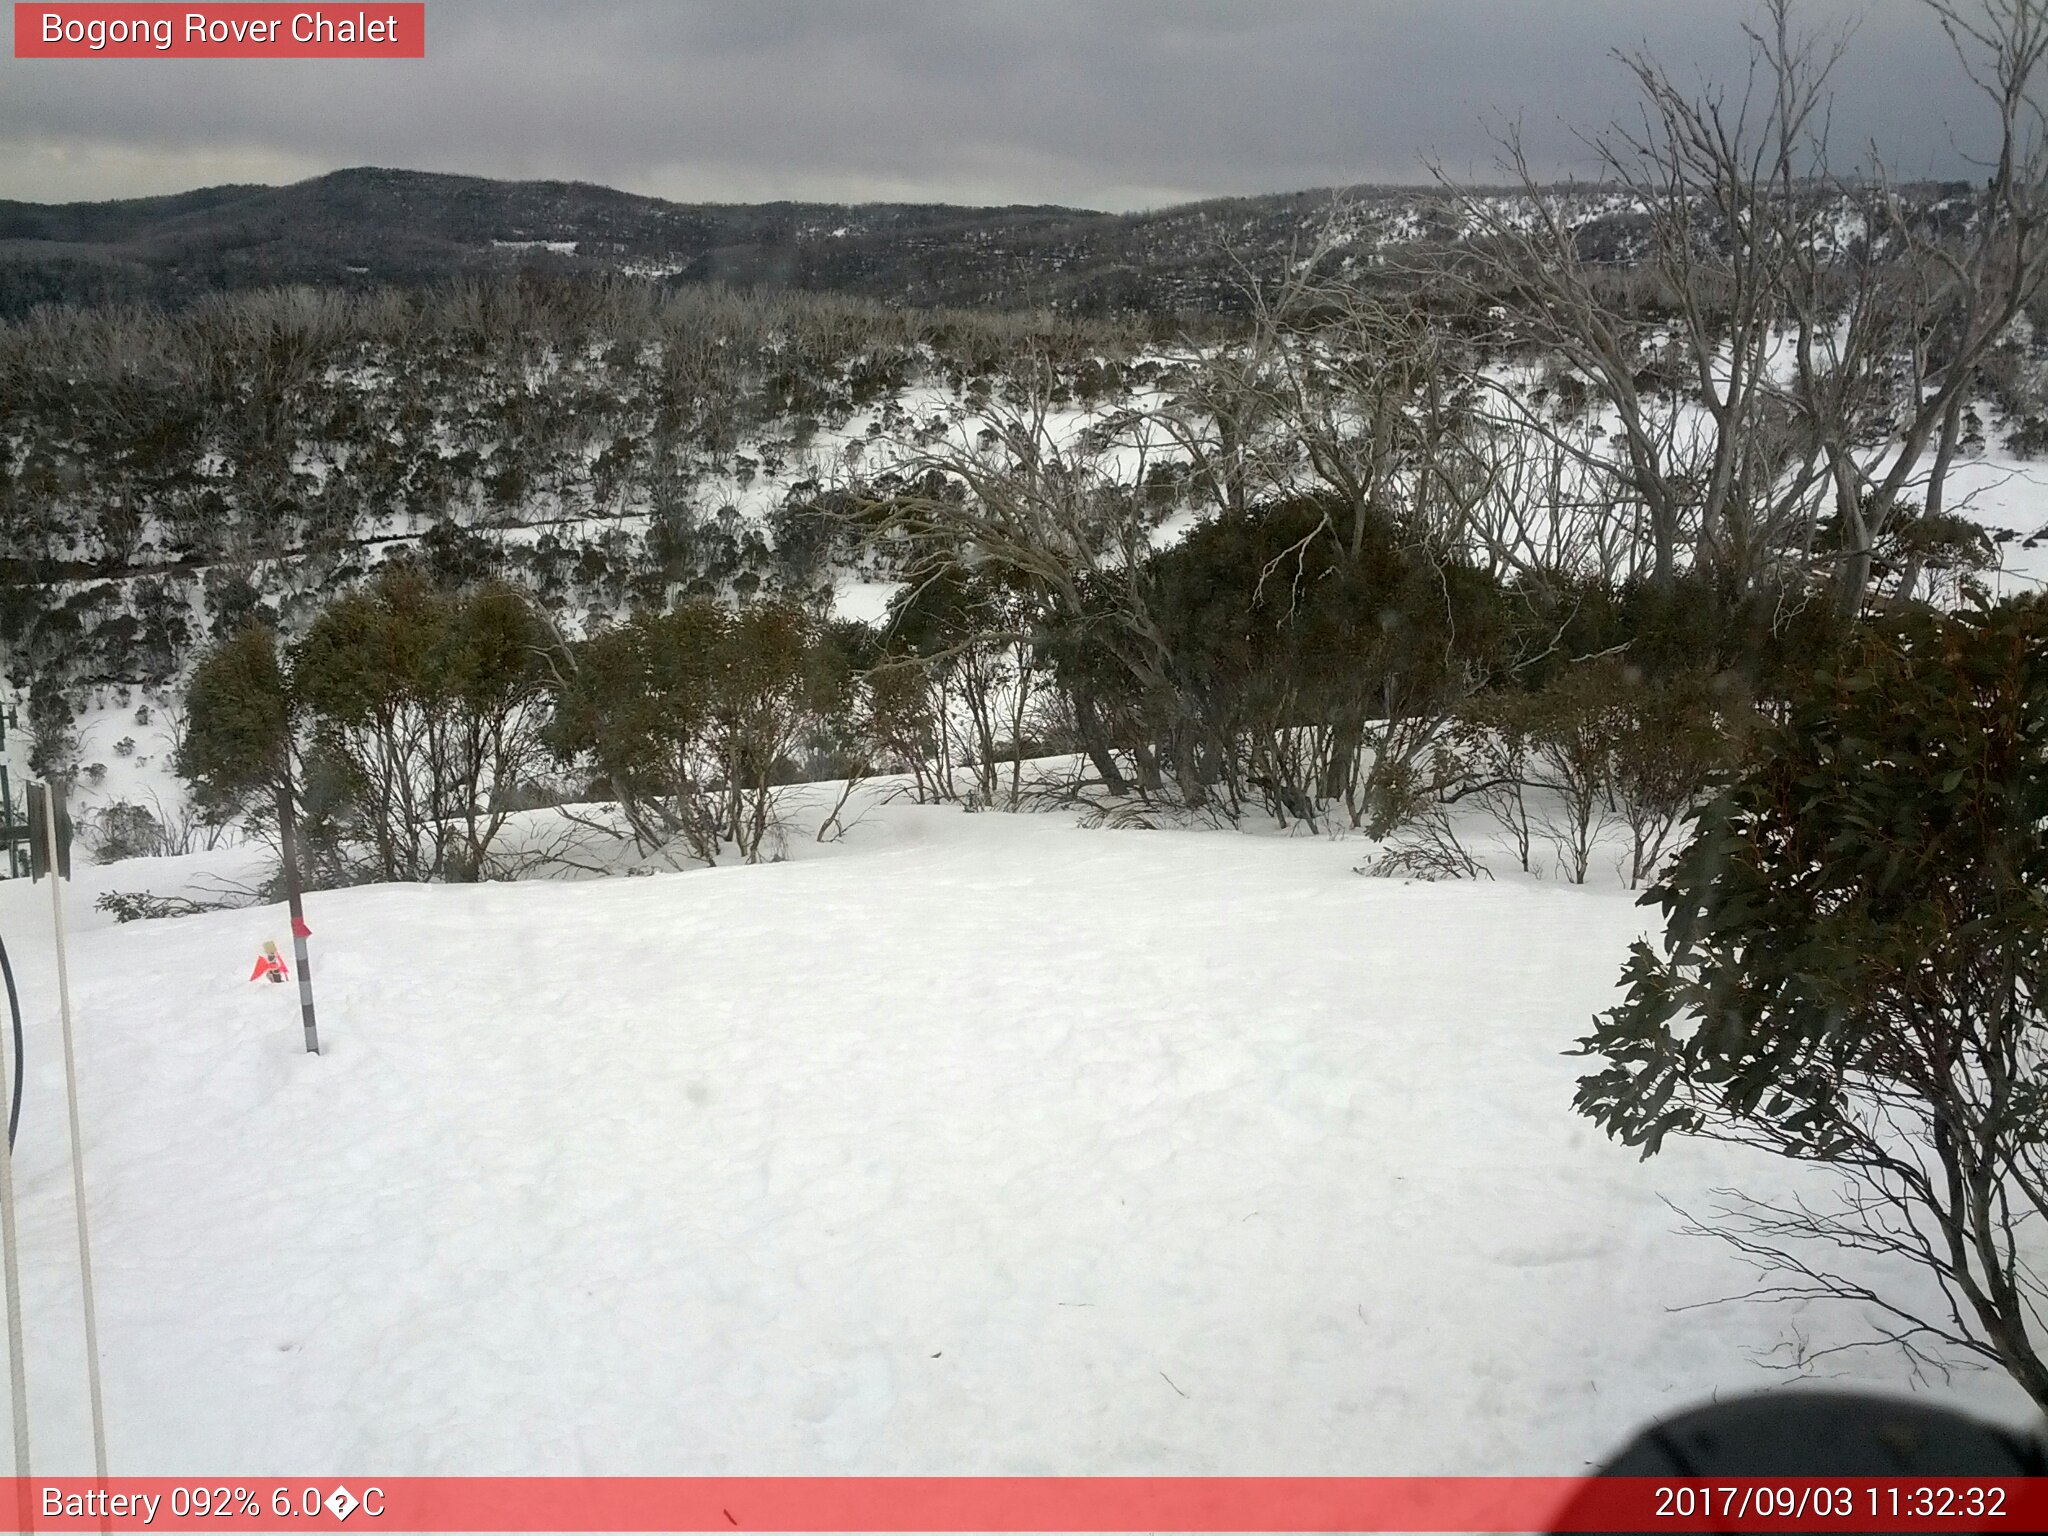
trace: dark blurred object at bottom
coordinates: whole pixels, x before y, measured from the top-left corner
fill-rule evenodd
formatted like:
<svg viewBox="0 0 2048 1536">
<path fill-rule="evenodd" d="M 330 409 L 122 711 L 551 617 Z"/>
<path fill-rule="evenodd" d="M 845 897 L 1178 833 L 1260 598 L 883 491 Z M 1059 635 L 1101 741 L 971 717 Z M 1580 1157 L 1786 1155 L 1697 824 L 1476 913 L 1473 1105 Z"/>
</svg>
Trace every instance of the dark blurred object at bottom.
<svg viewBox="0 0 2048 1536">
<path fill-rule="evenodd" d="M 2048 1453 L 2039 1441 L 1947 1409 L 1901 1399 L 1842 1392 L 1782 1392 L 1719 1403 L 1683 1412 L 1643 1430 L 1597 1472 L 1596 1477 L 1851 1477 L 2008 1478 L 2048 1476 Z M 1573 1505 L 1553 1522 L 1554 1530 L 1570 1530 Z M 1687 1523 L 1686 1529 L 1736 1529 L 1733 1525 Z"/>
</svg>

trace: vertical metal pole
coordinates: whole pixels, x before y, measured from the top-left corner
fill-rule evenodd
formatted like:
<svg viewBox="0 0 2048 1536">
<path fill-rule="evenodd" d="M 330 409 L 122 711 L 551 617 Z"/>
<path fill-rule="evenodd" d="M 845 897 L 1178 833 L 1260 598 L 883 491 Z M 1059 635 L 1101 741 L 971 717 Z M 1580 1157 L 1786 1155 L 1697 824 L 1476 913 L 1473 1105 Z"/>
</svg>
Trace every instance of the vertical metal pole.
<svg viewBox="0 0 2048 1536">
<path fill-rule="evenodd" d="M 50 853 L 50 876 L 70 1134 L 91 1419 L 97 1478 L 104 1484 L 107 1467 L 96 1309 L 92 1272 L 74 1043 L 73 1016 L 68 974 L 67 936 L 63 900 L 64 879 L 59 852 L 56 785 L 50 782 L 42 795 L 45 827 Z"/>
<path fill-rule="evenodd" d="M 13 830 L 12 791 L 8 767 L 7 738 L 10 725 L 14 724 L 13 714 L 4 685 L 0 685 L 0 828 L 4 828 L 6 868 L 5 878 L 17 877 L 23 873 Z"/>
<path fill-rule="evenodd" d="M 22 1531 L 30 1530 L 30 1452 L 23 1316 L 21 1298 L 11 1139 L 0 1136 L 0 1242 L 4 1242 L 4 1283 L 8 1333 L 14 1476 L 20 1501 L 18 1513 Z M 12 1060 L 10 1052 L 0 1048 L 0 1100 L 11 1102 L 7 1074 Z M 11 972 L 7 982 L 12 993 Z"/>
<path fill-rule="evenodd" d="M 310 967 L 296 850 L 295 814 L 289 785 L 280 785 L 277 797 L 280 826 L 281 853 L 292 931 L 306 1049 L 308 1053 L 320 1054 L 310 974 Z"/>
<path fill-rule="evenodd" d="M 0 1045 L 0 1103 L 8 1104 L 9 1123 L 5 1137 L 0 1137 L 0 1244 L 4 1244 L 4 1286 L 8 1344 L 14 1475 L 19 1503 L 17 1513 L 21 1530 L 31 1529 L 32 1497 L 28 1480 L 31 1474 L 30 1433 L 25 1354 L 25 1333 L 20 1283 L 20 1254 L 16 1218 L 12 1152 L 14 1128 L 11 1117 L 23 1062 Z M 0 827 L 5 827 L 6 877 L 22 873 L 13 835 L 12 790 L 6 763 L 6 740 L 12 712 L 8 702 L 11 694 L 0 680 Z M 0 947 L 0 970 L 4 975 L 10 1018 L 19 1039 L 19 1002 L 4 949 Z"/>
</svg>

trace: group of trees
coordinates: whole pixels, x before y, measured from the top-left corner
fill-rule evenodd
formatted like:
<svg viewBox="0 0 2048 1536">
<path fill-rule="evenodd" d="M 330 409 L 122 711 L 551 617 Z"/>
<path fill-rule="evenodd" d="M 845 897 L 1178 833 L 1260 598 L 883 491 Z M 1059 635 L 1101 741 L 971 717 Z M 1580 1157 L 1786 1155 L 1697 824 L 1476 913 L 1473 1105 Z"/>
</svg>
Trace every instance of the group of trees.
<svg viewBox="0 0 2048 1536">
<path fill-rule="evenodd" d="M 1840 631 L 1780 678 L 1649 900 L 1664 913 L 1663 941 L 1634 946 L 1621 1004 L 1600 1016 L 1579 1049 L 1599 1063 L 1580 1083 L 1578 1109 L 1647 1157 L 1672 1135 L 1705 1137 L 1812 1164 L 1834 1177 L 1832 1194 L 1762 1197 L 1734 1192 L 1697 1227 L 1728 1241 L 1761 1272 L 1758 1299 L 1853 1301 L 1872 1331 L 1851 1344 L 1896 1346 L 1937 1370 L 1958 1353 L 1996 1366 L 2048 1409 L 2048 1285 L 2037 1266 L 2048 1195 L 2048 605 L 2039 595 L 1948 610 L 1913 600 L 1930 560 L 1969 563 L 1972 532 L 1949 512 L 1947 483 L 1982 396 L 2048 275 L 2048 9 L 2034 0 L 1928 0 L 1927 10 L 1989 109 L 1984 179 L 1931 207 L 1908 204 L 1878 166 L 1839 178 L 1827 162 L 1827 80 L 1842 49 L 1799 34 L 1786 0 L 1766 0 L 1757 24 L 1747 93 L 1688 92 L 1647 58 L 1628 58 L 1645 107 L 1637 128 L 1596 139 L 1608 175 L 1642 211 L 1654 312 L 1632 329 L 1596 292 L 1584 254 L 1537 199 L 1535 220 L 1491 222 L 1495 243 L 1456 280 L 1506 295 L 1513 320 L 1567 359 L 1607 416 L 1599 441 L 1536 428 L 1639 507 L 1658 587 L 1684 565 L 1751 594 L 1795 579 L 1824 594 Z M 1935 1283 L 1928 1303 L 1867 1264 L 1899 1259 Z M 1644 351 L 1652 338 L 1684 391 L 1660 406 Z"/>
<path fill-rule="evenodd" d="M 1646 575 L 1612 588 L 1593 578 L 1505 576 L 1467 553 L 1430 547 L 1377 508 L 1355 522 L 1356 543 L 1330 538 L 1330 499 L 1304 496 L 1213 515 L 1157 549 L 1129 538 L 1130 565 L 1108 560 L 1068 584 L 1035 582 L 1025 561 L 971 564 L 937 532 L 949 518 L 982 521 L 989 507 L 948 500 L 942 488 L 877 503 L 874 514 L 916 528 L 927 556 L 879 640 L 874 696 L 891 698 L 889 762 L 917 776 L 918 793 L 945 797 L 956 764 L 984 803 L 1018 804 L 1025 759 L 1063 749 L 1083 754 L 1100 789 L 1234 820 L 1265 815 L 1318 828 L 1354 827 L 1396 841 L 1383 867 L 1436 875 L 1481 873 L 1453 827 L 1454 812 L 1478 807 L 1508 831 L 1524 871 L 1544 866 L 1583 884 L 1612 834 L 1627 844 L 1621 872 L 1633 884 L 1648 878 L 1712 778 L 1738 760 L 1751 715 L 1774 700 L 1848 631 L 1824 598 L 1734 592 L 1699 574 L 1660 587 Z M 1100 486 L 1093 515 L 1119 504 Z"/>
<path fill-rule="evenodd" d="M 491 871 L 495 846 L 517 793 L 544 762 L 541 651 L 545 631 L 522 596 L 494 585 L 448 594 L 415 575 L 396 574 L 371 589 L 338 597 L 294 646 L 281 649 L 272 630 L 253 624 L 213 648 L 193 674 L 177 765 L 202 808 L 217 821 L 239 816 L 278 828 L 297 822 L 305 871 L 318 881 L 473 879 Z"/>
<path fill-rule="evenodd" d="M 771 844 L 777 786 L 805 776 L 809 754 L 831 746 L 827 726 L 841 718 L 852 681 L 844 654 L 808 611 L 772 601 L 735 610 L 699 598 L 566 643 L 527 596 L 496 582 L 447 589 L 404 569 L 332 601 L 297 641 L 282 645 L 274 630 L 253 624 L 212 649 L 193 672 L 177 768 L 215 821 L 238 817 L 272 830 L 295 822 L 301 871 L 319 884 L 361 880 L 466 881 L 509 875 L 550 850 L 504 837 L 513 812 L 563 798 L 556 780 L 570 768 L 595 773 L 594 794 L 617 802 L 639 846 L 712 862 L 729 850 L 752 862 Z"/>
<path fill-rule="evenodd" d="M 526 592 L 413 564 L 331 599 L 293 640 L 255 622 L 208 652 L 190 686 L 180 764 L 212 816 L 273 815 L 280 792 L 298 806 L 308 874 L 331 879 L 466 880 L 513 872 L 532 851 L 502 844 L 510 812 L 566 796 L 615 802 L 637 845 L 700 860 L 760 857 L 772 840 L 779 787 L 806 778 L 906 774 L 917 796 L 1015 808 L 1027 801 L 1029 759 L 1073 751 L 1100 776 L 1065 785 L 1228 817 L 1358 828 L 1396 841 L 1388 866 L 1429 874 L 1479 873 L 1448 824 L 1453 807 L 1478 806 L 1509 831 L 1525 871 L 1546 847 L 1560 876 L 1583 883 L 1610 831 L 1626 829 L 1626 878 L 1647 879 L 1712 775 L 1732 763 L 1755 705 L 1836 638 L 1823 603 L 1789 625 L 1688 577 L 1674 589 L 1539 589 L 1409 545 L 1389 518 L 1368 519 L 1354 554 L 1321 537 L 1328 505 L 1303 497 L 1211 518 L 1118 571 L 1106 566 L 1072 586 L 1072 612 L 1013 568 L 931 560 L 879 628 L 827 621 L 803 603 L 682 598 L 569 638 Z M 893 504 L 848 515 L 890 519 Z"/>
<path fill-rule="evenodd" d="M 1643 54 L 1621 56 L 1638 87 L 1640 115 L 1588 140 L 1604 181 L 1633 213 L 1632 292 L 1615 290 L 1612 259 L 1588 249 L 1556 191 L 1539 186 L 1513 133 L 1502 147 L 1521 194 L 1509 204 L 1447 187 L 1483 236 L 1439 273 L 1449 291 L 1499 303 L 1504 330 L 1561 362 L 1576 401 L 1598 411 L 1597 432 L 1578 410 L 1561 415 L 1527 392 L 1489 390 L 1478 408 L 1500 427 L 1531 435 L 1633 515 L 1635 538 L 1659 580 L 1685 567 L 1716 569 L 1742 585 L 1769 580 L 1789 562 L 1824 575 L 1841 612 L 1861 611 L 1887 553 L 1968 541 L 1969 529 L 1950 518 L 1946 487 L 1972 416 L 2048 276 L 2048 149 L 2039 90 L 2048 23 L 2032 0 L 1926 0 L 1926 11 L 1984 104 L 1982 180 L 1913 197 L 1877 163 L 1842 168 L 1828 138 L 1831 75 L 1849 43 L 1801 31 L 1792 0 L 1764 0 L 1752 25 L 1750 74 L 1742 89 L 1687 85 Z"/>
<path fill-rule="evenodd" d="M 369 579 L 395 549 L 479 566 L 575 615 L 663 602 L 680 591 L 729 596 L 766 588 L 802 594 L 821 580 L 825 548 L 739 526 L 736 502 L 776 499 L 831 472 L 812 439 L 862 408 L 888 413 L 911 386 L 982 387 L 1027 350 L 1099 369 L 1133 349 L 1131 328 L 1035 314 L 919 312 L 826 295 L 749 296 L 706 287 L 670 292 L 651 282 L 523 275 L 468 279 L 434 291 L 357 294 L 283 288 L 207 298 L 180 310 L 50 308 L 0 325 L 0 638 L 20 670 L 59 686 L 172 681 L 206 643 L 242 625 L 248 588 L 289 628 L 301 626 L 329 590 Z"/>
<path fill-rule="evenodd" d="M 562 756 L 594 765 L 603 797 L 615 800 L 641 847 L 678 846 L 691 857 L 712 863 L 726 845 L 754 863 L 776 830 L 776 787 L 804 777 L 845 720 L 853 692 L 849 658 L 833 636 L 806 609 L 784 602 L 762 602 L 735 609 L 695 598 L 664 613 L 645 613 L 562 650 L 550 742 Z"/>
</svg>

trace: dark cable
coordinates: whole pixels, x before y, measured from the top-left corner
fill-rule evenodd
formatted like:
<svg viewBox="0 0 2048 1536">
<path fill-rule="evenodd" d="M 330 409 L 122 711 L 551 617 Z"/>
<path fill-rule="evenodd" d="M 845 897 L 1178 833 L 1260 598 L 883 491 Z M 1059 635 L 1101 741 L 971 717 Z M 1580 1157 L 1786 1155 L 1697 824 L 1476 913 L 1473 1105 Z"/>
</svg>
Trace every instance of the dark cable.
<svg viewBox="0 0 2048 1536">
<path fill-rule="evenodd" d="M 13 1149 L 22 1103 L 24 1061 L 25 1057 L 20 1005 L 13 975 L 3 940 L 0 940 L 0 977 L 4 977 L 5 987 L 12 1018 L 14 1066 L 7 1131 L 9 1150 Z"/>
</svg>

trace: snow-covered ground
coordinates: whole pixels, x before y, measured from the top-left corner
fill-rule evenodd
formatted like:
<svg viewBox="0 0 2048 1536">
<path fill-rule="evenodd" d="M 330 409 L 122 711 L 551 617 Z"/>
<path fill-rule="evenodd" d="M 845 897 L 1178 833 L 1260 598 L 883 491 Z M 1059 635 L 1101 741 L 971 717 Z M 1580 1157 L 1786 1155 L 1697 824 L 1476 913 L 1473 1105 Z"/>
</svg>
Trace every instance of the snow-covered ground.
<svg viewBox="0 0 2048 1536">
<path fill-rule="evenodd" d="M 133 1473 L 1573 1473 L 1658 1411 L 1783 1380 L 1754 1357 L 1798 1334 L 1817 1346 L 1846 1335 L 1854 1317 L 1682 1306 L 1741 1289 L 1747 1275 L 1719 1248 L 1673 1231 L 1717 1184 L 1783 1189 L 1783 1169 L 1684 1147 L 1644 1164 L 1571 1113 L 1572 1040 L 1610 996 L 1625 944 L 1649 922 L 1625 892 L 1515 880 L 1437 885 L 1361 877 L 1355 840 L 1084 828 L 1065 815 L 973 815 L 900 803 L 872 806 L 837 844 L 792 838 L 790 862 L 625 879 L 349 890 L 310 898 L 324 1055 L 301 1053 L 295 990 L 246 979 L 262 940 L 287 936 L 277 907 L 114 927 L 90 903 L 106 887 L 173 889 L 250 872 L 249 850 L 83 870 L 71 897 L 87 1159 L 114 1470 Z M 46 887 L 0 881 L 0 917 L 28 1010 L 30 1081 L 18 1155 L 37 1471 L 89 1467 Z M 2017 1420 L 2017 1394 L 1980 1372 L 1941 1390 Z M 1896 1358 L 1849 1355 L 1829 1364 L 1862 1380 L 1903 1385 Z"/>
<path fill-rule="evenodd" d="M 2014 596 L 2048 587 L 2048 464 L 2003 454 L 1988 454 L 1960 461 L 1952 470 L 1946 494 L 1953 509 L 1993 530 L 1994 536 L 2007 536 L 1999 548 L 1999 565 L 1984 580 L 1995 596 Z"/>
</svg>

